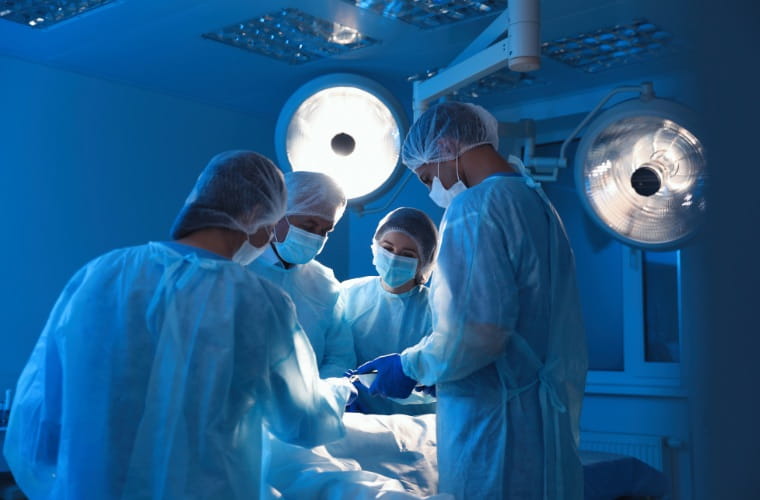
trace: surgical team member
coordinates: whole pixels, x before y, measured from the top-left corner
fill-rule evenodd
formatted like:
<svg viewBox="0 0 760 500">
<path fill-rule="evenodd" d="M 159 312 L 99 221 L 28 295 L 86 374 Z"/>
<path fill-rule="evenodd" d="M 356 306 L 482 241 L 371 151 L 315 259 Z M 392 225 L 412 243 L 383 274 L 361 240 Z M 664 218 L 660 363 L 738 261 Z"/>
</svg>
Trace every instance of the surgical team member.
<svg viewBox="0 0 760 500">
<path fill-rule="evenodd" d="M 323 249 L 328 235 L 343 215 L 346 205 L 346 199 L 340 187 L 327 175 L 315 172 L 297 171 L 284 174 L 288 195 L 286 214 L 276 223 L 273 242 L 250 267 L 254 272 L 278 285 L 287 292 L 295 303 L 298 319 L 308 336 L 316 355 L 320 373 L 323 378 L 343 376 L 346 370 L 356 366 L 352 338 L 338 327 L 340 314 L 338 303 L 340 284 L 331 269 L 314 260 Z"/>
<path fill-rule="evenodd" d="M 432 316 L 428 299 L 429 289 L 425 286 L 434 266 L 437 245 L 438 231 L 432 220 L 423 212 L 414 208 L 401 207 L 387 214 L 378 224 L 372 243 L 373 264 L 379 275 L 352 279 L 342 283 L 341 299 L 342 305 L 342 325 L 351 331 L 358 363 L 363 363 L 390 351 L 400 351 L 415 344 L 431 330 Z M 359 395 L 350 408 L 365 413 L 386 414 L 403 413 L 413 415 L 435 412 L 435 404 L 402 404 L 377 396 L 371 396 L 359 383 Z"/>
<path fill-rule="evenodd" d="M 432 286 L 433 333 L 401 353 L 380 357 L 360 367 L 359 371 L 379 370 L 371 391 L 393 397 L 406 397 L 416 383 L 437 386 L 437 422 L 439 491 L 460 498 L 559 499 L 583 499 L 583 476 L 578 454 L 579 418 L 587 365 L 587 354 L 572 251 L 559 216 L 539 186 L 525 172 L 519 158 L 504 159 L 498 152 L 497 120 L 483 108 L 469 104 L 446 102 L 430 108 L 416 121 L 404 141 L 402 160 L 430 190 L 431 199 L 446 209 L 441 225 L 441 247 Z"/>
<path fill-rule="evenodd" d="M 91 261 L 73 276 L 61 294 L 19 380 L 3 451 L 16 480 L 29 499 L 101 499 L 260 498 L 266 490 L 262 482 L 262 423 L 284 440 L 308 446 L 339 438 L 344 433 L 341 417 L 347 394 L 331 391 L 318 375 L 313 351 L 297 322 L 292 302 L 283 292 L 243 267 L 258 255 L 269 241 L 274 223 L 284 214 L 286 194 L 281 172 L 266 158 L 254 152 L 234 151 L 217 154 L 203 170 L 173 225 L 171 241 L 115 250 Z"/>
</svg>

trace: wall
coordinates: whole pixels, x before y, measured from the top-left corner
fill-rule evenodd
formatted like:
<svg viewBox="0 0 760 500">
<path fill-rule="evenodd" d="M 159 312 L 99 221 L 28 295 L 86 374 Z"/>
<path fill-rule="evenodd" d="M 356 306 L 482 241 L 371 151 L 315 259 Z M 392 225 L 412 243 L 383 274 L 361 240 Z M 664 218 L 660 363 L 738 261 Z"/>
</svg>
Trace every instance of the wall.
<svg viewBox="0 0 760 500">
<path fill-rule="evenodd" d="M 212 155 L 227 149 L 253 149 L 273 157 L 272 134 L 274 123 L 260 118 L 8 58 L 0 56 L 0 174 L 0 211 L 3 215 L 3 240 L 0 246 L 0 260 L 5 265 L 0 282 L 0 316 L 4 319 L 0 328 L 0 390 L 13 387 L 54 302 L 69 277 L 87 261 L 113 248 L 166 239 L 172 222 L 201 169 Z"/>
</svg>

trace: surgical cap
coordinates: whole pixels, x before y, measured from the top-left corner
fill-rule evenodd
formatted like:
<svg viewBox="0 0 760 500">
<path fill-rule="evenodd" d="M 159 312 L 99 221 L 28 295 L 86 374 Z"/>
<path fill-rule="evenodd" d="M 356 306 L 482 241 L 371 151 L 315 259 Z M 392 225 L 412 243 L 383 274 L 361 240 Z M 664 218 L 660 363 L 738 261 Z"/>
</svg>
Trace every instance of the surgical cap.
<svg viewBox="0 0 760 500">
<path fill-rule="evenodd" d="M 379 241 L 386 234 L 390 232 L 400 232 L 407 235 L 416 243 L 419 257 L 419 263 L 417 273 L 417 281 L 423 283 L 427 281 L 432 271 L 435 260 L 438 243 L 438 233 L 436 225 L 425 213 L 415 208 L 402 207 L 388 213 L 379 223 L 374 236 L 374 240 Z"/>
<path fill-rule="evenodd" d="M 285 214 L 286 200 L 286 192 L 282 174 L 272 161 L 257 153 L 249 151 L 227 151 L 214 156 L 199 176 L 194 187 L 174 222 L 171 233 L 173 239 L 179 239 L 193 232 L 204 228 L 217 227 L 242 231 L 250 235 L 263 226 L 276 223 Z"/>
<path fill-rule="evenodd" d="M 413 125 L 406 136 L 402 149 L 402 161 L 409 169 L 414 170 L 427 163 L 452 160 L 460 156 L 467 151 L 481 145 L 489 144 L 498 150 L 498 123 L 494 116 L 482 107 L 474 104 L 450 101 L 437 104 L 424 112 Z"/>
<path fill-rule="evenodd" d="M 293 171 L 285 174 L 285 178 L 288 194 L 286 215 L 308 215 L 321 217 L 335 224 L 339 221 L 343 214 L 347 203 L 346 198 L 340 186 L 328 175 L 316 172 L 304 171 Z"/>
</svg>

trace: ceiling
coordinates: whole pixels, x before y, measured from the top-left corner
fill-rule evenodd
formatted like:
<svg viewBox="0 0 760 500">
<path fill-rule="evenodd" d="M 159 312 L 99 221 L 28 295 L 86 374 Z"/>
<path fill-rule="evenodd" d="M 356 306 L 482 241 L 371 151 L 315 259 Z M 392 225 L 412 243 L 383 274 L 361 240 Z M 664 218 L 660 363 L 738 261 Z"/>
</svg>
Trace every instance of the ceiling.
<svg viewBox="0 0 760 500">
<path fill-rule="evenodd" d="M 205 103 L 268 116 L 276 116 L 289 96 L 300 86 L 315 77 L 332 72 L 354 72 L 377 80 L 406 105 L 410 105 L 412 86 L 407 77 L 448 64 L 494 19 L 495 15 L 442 26 L 427 30 L 359 8 L 344 0 L 118 0 L 113 3 L 45 29 L 39 29 L 0 19 L 0 54 L 100 78 L 121 82 Z M 518 88 L 499 96 L 499 104 L 577 92 L 587 88 L 670 72 L 685 65 L 689 25 L 678 11 L 679 2 L 656 0 L 542 0 L 541 5 L 541 37 L 545 41 L 644 19 L 671 33 L 678 51 L 593 74 L 587 73 L 546 57 L 542 57 L 542 68 L 533 74 L 539 83 L 529 88 Z M 350 26 L 381 42 L 336 57 L 295 65 L 203 38 L 201 34 L 286 7 L 295 7 L 314 16 Z"/>
</svg>

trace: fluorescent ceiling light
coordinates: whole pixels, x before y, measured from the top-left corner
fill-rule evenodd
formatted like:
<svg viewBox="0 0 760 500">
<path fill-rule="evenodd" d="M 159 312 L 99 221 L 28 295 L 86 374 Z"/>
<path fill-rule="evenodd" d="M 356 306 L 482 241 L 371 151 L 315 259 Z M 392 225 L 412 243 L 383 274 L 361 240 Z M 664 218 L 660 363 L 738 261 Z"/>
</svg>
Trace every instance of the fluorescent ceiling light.
<svg viewBox="0 0 760 500">
<path fill-rule="evenodd" d="M 0 5 L 0 18 L 29 26 L 35 28 L 45 28 L 60 22 L 85 13 L 109 3 L 114 0 L 1 0 Z"/>
<path fill-rule="evenodd" d="M 408 0 L 343 0 L 360 8 L 371 11 L 389 18 L 400 20 L 424 29 L 482 17 L 502 11 L 507 5 L 507 0 L 486 0 L 482 1 L 462 0 L 442 0 L 430 1 Z"/>
<path fill-rule="evenodd" d="M 542 54 L 553 59 L 590 73 L 594 73 L 611 68 L 652 58 L 673 49 L 673 35 L 657 26 L 644 20 L 640 20 L 628 25 L 621 25 L 553 40 L 542 44 Z"/>
<path fill-rule="evenodd" d="M 202 34 L 204 38 L 210 39 L 293 64 L 299 64 L 323 58 L 331 57 L 376 44 L 378 40 L 369 37 L 349 26 L 318 18 L 294 8 L 287 8 L 227 26 L 213 32 Z"/>
</svg>

